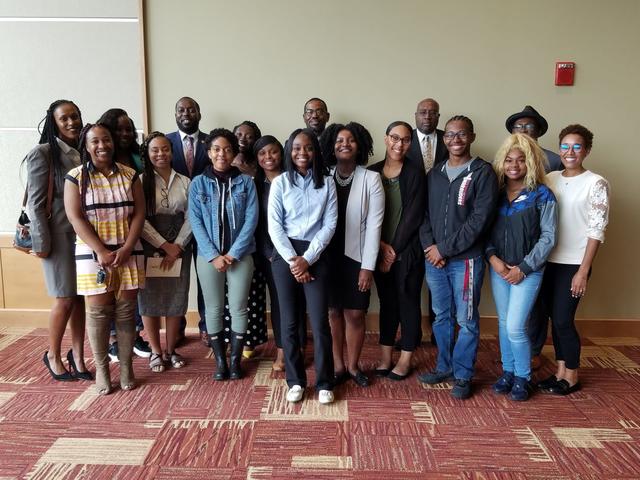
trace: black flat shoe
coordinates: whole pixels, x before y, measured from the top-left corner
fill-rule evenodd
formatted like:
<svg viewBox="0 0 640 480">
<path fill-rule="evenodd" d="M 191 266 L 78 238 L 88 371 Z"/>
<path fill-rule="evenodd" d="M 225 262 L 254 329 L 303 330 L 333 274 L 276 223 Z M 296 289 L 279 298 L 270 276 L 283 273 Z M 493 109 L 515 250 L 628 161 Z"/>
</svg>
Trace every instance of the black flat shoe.
<svg viewBox="0 0 640 480">
<path fill-rule="evenodd" d="M 369 385 L 369 380 L 367 376 L 362 372 L 359 370 L 354 373 L 349 372 L 349 376 L 358 386 L 363 387 L 368 387 Z"/>
<path fill-rule="evenodd" d="M 47 368 L 51 376 L 54 380 L 61 381 L 71 381 L 75 380 L 73 376 L 70 372 L 65 369 L 64 373 L 60 374 L 56 374 L 52 369 L 48 357 L 48 351 L 45 351 L 43 358 L 43 362 Z"/>
<path fill-rule="evenodd" d="M 335 372 L 334 375 L 334 386 L 337 386 L 342 384 L 346 382 L 350 377 L 349 373 L 345 370 L 346 371 L 339 372 Z"/>
<path fill-rule="evenodd" d="M 392 371 L 391 370 L 387 376 L 388 379 L 396 381 L 400 381 L 404 380 L 410 376 L 413 370 L 409 369 L 406 374 L 403 375 L 397 374 Z"/>
<path fill-rule="evenodd" d="M 391 371 L 393 369 L 391 368 L 378 368 L 374 370 L 374 374 L 379 377 L 387 377 Z"/>
<path fill-rule="evenodd" d="M 559 395 L 563 396 L 568 395 L 581 389 L 581 385 L 579 381 L 571 387 L 566 380 L 562 379 L 557 381 L 554 385 L 548 388 L 547 391 L 552 394 Z"/>
<path fill-rule="evenodd" d="M 551 376 L 537 383 L 537 385 L 536 385 L 538 389 L 546 391 L 557 383 L 558 381 L 557 377 L 555 375 L 551 375 Z"/>
<path fill-rule="evenodd" d="M 87 370 L 81 373 L 77 368 L 73 355 L 73 351 L 69 350 L 66 357 L 67 359 L 72 377 L 83 380 L 92 381 L 94 378 L 91 372 Z"/>
</svg>

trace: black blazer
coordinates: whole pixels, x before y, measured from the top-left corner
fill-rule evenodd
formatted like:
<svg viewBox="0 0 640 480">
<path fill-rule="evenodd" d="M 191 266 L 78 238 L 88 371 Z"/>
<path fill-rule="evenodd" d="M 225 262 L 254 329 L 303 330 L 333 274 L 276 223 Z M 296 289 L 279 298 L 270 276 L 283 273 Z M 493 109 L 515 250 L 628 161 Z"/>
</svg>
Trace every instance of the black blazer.
<svg viewBox="0 0 640 480">
<path fill-rule="evenodd" d="M 423 166 L 419 172 L 406 158 L 399 177 L 402 205 L 402 211 L 400 220 L 391 244 L 397 255 L 401 257 L 409 267 L 415 261 L 424 261 L 419 239 L 419 229 L 423 219 L 426 206 L 426 175 L 420 175 L 420 171 L 424 171 Z M 369 169 L 382 174 L 384 164 L 384 160 L 370 166 Z"/>
<path fill-rule="evenodd" d="M 407 154 L 406 160 L 425 174 L 424 167 L 423 157 L 418 138 L 419 138 L 416 129 L 414 129 L 410 148 Z M 448 152 L 443 140 L 443 131 L 438 129 L 436 131 L 437 140 L 436 149 L 434 157 L 434 165 L 448 158 Z"/>
<path fill-rule="evenodd" d="M 172 166 L 175 171 L 189 178 L 192 178 L 203 173 L 205 167 L 211 163 L 208 157 L 204 141 L 207 135 L 199 131 L 198 140 L 198 144 L 195 150 L 194 166 L 193 171 L 191 176 L 189 176 L 184 155 L 183 145 L 181 139 L 180 132 L 176 131 L 168 134 L 166 136 L 170 141 L 172 145 L 173 157 Z"/>
</svg>

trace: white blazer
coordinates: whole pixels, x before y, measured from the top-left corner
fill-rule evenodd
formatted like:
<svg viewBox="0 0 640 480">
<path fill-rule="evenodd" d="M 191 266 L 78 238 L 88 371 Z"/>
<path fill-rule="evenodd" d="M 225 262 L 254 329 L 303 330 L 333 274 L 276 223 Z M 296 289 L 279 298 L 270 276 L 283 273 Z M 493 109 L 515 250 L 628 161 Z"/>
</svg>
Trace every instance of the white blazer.
<svg viewBox="0 0 640 480">
<path fill-rule="evenodd" d="M 361 263 L 361 268 L 373 271 L 375 269 L 379 248 L 382 224 L 384 216 L 385 204 L 385 196 L 384 191 L 379 173 L 368 170 L 361 166 L 357 165 L 348 198 L 345 223 L 345 255 L 352 259 Z"/>
</svg>

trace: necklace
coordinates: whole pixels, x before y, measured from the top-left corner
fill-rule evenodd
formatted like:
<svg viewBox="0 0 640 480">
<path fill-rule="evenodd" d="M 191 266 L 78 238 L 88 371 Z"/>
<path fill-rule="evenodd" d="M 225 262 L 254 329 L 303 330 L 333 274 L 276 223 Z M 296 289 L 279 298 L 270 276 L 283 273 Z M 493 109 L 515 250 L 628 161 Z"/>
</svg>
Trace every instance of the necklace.
<svg viewBox="0 0 640 480">
<path fill-rule="evenodd" d="M 345 187 L 349 185 L 352 181 L 355 173 L 355 169 L 348 177 L 345 178 L 341 177 L 336 170 L 334 174 L 334 178 L 336 182 L 339 186 Z"/>
</svg>

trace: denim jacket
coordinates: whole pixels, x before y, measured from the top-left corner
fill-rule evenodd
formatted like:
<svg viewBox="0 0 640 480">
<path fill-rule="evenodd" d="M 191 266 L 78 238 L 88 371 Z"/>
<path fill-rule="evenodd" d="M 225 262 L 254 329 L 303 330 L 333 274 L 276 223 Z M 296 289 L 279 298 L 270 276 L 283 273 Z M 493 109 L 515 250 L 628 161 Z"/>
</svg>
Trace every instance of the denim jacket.
<svg viewBox="0 0 640 480">
<path fill-rule="evenodd" d="M 198 254 L 210 262 L 215 258 L 221 255 L 222 243 L 220 236 L 219 213 L 219 201 L 221 192 L 225 191 L 225 211 L 230 227 L 231 237 L 230 242 L 231 246 L 227 254 L 238 260 L 255 251 L 254 233 L 258 220 L 258 204 L 255 185 L 251 177 L 243 174 L 230 178 L 230 195 L 227 189 L 229 184 L 203 174 L 195 177 L 192 181 L 189 192 L 189 200 L 188 213 L 192 228 L 198 247 Z"/>
</svg>

